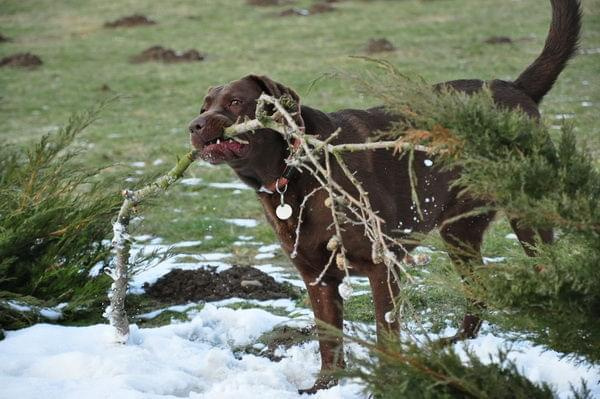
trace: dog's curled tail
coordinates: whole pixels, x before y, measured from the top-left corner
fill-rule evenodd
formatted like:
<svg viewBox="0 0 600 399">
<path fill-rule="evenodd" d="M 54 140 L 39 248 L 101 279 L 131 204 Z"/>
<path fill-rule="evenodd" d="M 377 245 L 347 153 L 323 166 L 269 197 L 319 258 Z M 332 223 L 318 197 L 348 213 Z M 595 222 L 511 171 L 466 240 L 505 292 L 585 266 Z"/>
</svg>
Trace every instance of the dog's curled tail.
<svg viewBox="0 0 600 399">
<path fill-rule="evenodd" d="M 579 0 L 550 0 L 552 7 L 552 19 L 548 35 L 543 50 L 536 60 L 514 81 L 515 86 L 531 97 L 536 103 L 540 103 L 543 98 L 549 91 L 569 60 L 577 50 L 581 25 L 581 8 Z"/>
</svg>

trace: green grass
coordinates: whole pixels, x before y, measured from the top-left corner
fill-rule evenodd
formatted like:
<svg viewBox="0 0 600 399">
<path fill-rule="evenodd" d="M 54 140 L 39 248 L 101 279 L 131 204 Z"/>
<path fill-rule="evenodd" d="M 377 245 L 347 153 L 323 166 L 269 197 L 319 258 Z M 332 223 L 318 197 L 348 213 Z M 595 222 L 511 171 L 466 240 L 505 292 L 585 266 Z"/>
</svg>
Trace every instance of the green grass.
<svg viewBox="0 0 600 399">
<path fill-rule="evenodd" d="M 119 94 L 122 98 L 84 134 L 89 147 L 85 158 L 90 164 L 129 169 L 136 176 L 130 162 L 145 161 L 144 175 L 151 176 L 166 171 L 175 158 L 189 149 L 186 125 L 197 113 L 206 88 L 252 73 L 266 74 L 298 91 L 304 103 L 328 111 L 346 107 L 363 108 L 374 105 L 373 100 L 359 95 L 349 81 L 339 78 L 322 78 L 309 90 L 312 81 L 334 71 L 360 72 L 366 63 L 348 56 L 358 55 L 369 38 L 387 37 L 399 50 L 381 55 L 407 73 L 418 73 L 431 83 L 462 78 L 513 79 L 537 56 L 543 45 L 550 17 L 550 2 L 535 0 L 509 2 L 497 0 L 391 1 L 346 1 L 334 4 L 338 11 L 307 17 L 278 17 L 273 14 L 285 7 L 251 7 L 242 0 L 206 1 L 182 0 L 163 2 L 144 0 L 105 2 L 86 0 L 41 0 L 34 2 L 3 0 L 0 4 L 0 32 L 14 41 L 0 44 L 0 57 L 17 52 L 32 52 L 42 57 L 44 65 L 37 70 L 0 69 L 0 143 L 20 143 L 37 138 L 65 122 L 70 113 L 89 106 L 107 96 Z M 253 192 L 216 189 L 203 185 L 194 187 L 178 186 L 143 210 L 144 220 L 136 232 L 164 237 L 168 242 L 202 239 L 199 252 L 233 251 L 235 263 L 254 264 L 255 247 L 231 245 L 241 235 L 251 235 L 254 241 L 269 243 L 277 241 L 264 219 Z M 581 48 L 594 50 L 578 56 L 567 68 L 541 107 L 547 124 L 557 125 L 556 114 L 574 114 L 580 138 L 595 155 L 600 147 L 600 118 L 597 111 L 600 100 L 600 0 L 584 0 L 584 25 Z M 207 55 L 205 61 L 185 64 L 129 64 L 128 58 L 157 43 L 180 51 L 195 48 Z M 499 220 L 489 232 L 483 250 L 485 256 L 494 256 L 517 245 L 504 237 L 510 231 L 507 223 Z M 104 29 L 103 23 L 138 11 L 159 22 L 151 27 Z M 188 175 L 202 178 L 205 183 L 236 181 L 228 167 L 209 168 L 204 164 L 195 164 Z M 259 219 L 259 227 L 247 229 L 222 222 L 222 217 Z M 359 320 L 368 319 L 363 298 L 350 305 L 350 317 Z M 490 45 L 482 43 L 488 36 L 510 36 L 515 42 L 508 45 Z M 441 268 L 449 263 L 445 256 L 435 256 Z M 273 263 L 290 265 L 281 255 Z M 159 158 L 166 162 L 158 167 L 151 164 Z M 444 302 L 434 296 L 429 298 L 432 304 Z M 117 188 L 135 184 L 115 182 Z M 434 235 L 429 240 L 438 247 L 439 241 Z M 100 90 L 108 84 L 110 92 Z"/>
</svg>

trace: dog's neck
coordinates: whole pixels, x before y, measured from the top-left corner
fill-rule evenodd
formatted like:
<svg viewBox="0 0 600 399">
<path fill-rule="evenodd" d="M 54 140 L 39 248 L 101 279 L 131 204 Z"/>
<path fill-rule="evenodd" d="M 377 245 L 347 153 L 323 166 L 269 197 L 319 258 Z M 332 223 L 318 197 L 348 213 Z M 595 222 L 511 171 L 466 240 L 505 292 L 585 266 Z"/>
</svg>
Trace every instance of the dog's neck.
<svg viewBox="0 0 600 399">
<path fill-rule="evenodd" d="M 235 162 L 230 163 L 230 165 L 243 182 L 255 190 L 259 191 L 275 193 L 276 183 L 281 189 L 282 183 L 285 185 L 289 183 L 293 185 L 293 180 L 299 177 L 300 173 L 291 173 L 290 169 L 286 167 L 286 160 L 294 149 L 288 147 L 284 140 L 272 141 L 272 147 L 267 151 L 262 152 L 259 157 L 239 163 Z M 304 121 L 306 133 L 317 136 L 321 138 L 326 137 L 334 131 L 336 127 L 327 114 L 309 107 L 302 106 L 301 115 Z M 299 145 L 298 141 L 295 146 Z"/>
<path fill-rule="evenodd" d="M 269 184 L 273 182 L 283 174 L 286 167 L 285 160 L 289 153 L 286 142 L 278 136 L 278 133 L 266 133 L 271 134 L 274 139 L 256 144 L 256 150 L 261 152 L 255 153 L 251 157 L 232 161 L 228 163 L 229 165 L 243 182 L 257 192 L 261 187 Z"/>
</svg>

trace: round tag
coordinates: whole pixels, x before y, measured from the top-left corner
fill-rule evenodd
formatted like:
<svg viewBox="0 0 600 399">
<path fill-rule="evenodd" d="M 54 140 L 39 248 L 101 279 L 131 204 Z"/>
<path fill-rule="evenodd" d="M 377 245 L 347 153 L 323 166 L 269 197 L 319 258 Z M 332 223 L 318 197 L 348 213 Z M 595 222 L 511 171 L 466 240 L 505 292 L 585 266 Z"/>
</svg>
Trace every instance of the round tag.
<svg viewBox="0 0 600 399">
<path fill-rule="evenodd" d="M 293 212 L 291 206 L 287 204 L 281 204 L 283 205 L 279 205 L 276 209 L 276 213 L 277 217 L 281 220 L 285 220 L 289 219 L 292 215 Z"/>
</svg>

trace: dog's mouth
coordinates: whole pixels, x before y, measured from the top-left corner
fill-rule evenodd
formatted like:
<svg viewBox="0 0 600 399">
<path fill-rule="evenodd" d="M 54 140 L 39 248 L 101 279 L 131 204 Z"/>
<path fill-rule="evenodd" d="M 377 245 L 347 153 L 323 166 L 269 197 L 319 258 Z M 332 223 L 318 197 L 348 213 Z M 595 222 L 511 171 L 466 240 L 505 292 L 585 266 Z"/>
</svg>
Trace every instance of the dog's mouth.
<svg viewBox="0 0 600 399">
<path fill-rule="evenodd" d="M 192 142 L 196 148 L 200 150 L 199 155 L 202 159 L 211 163 L 216 164 L 232 160 L 241 158 L 247 154 L 250 148 L 249 142 L 239 138 L 226 139 L 222 137 L 217 138 L 204 142 L 199 147 L 192 136 Z"/>
</svg>

